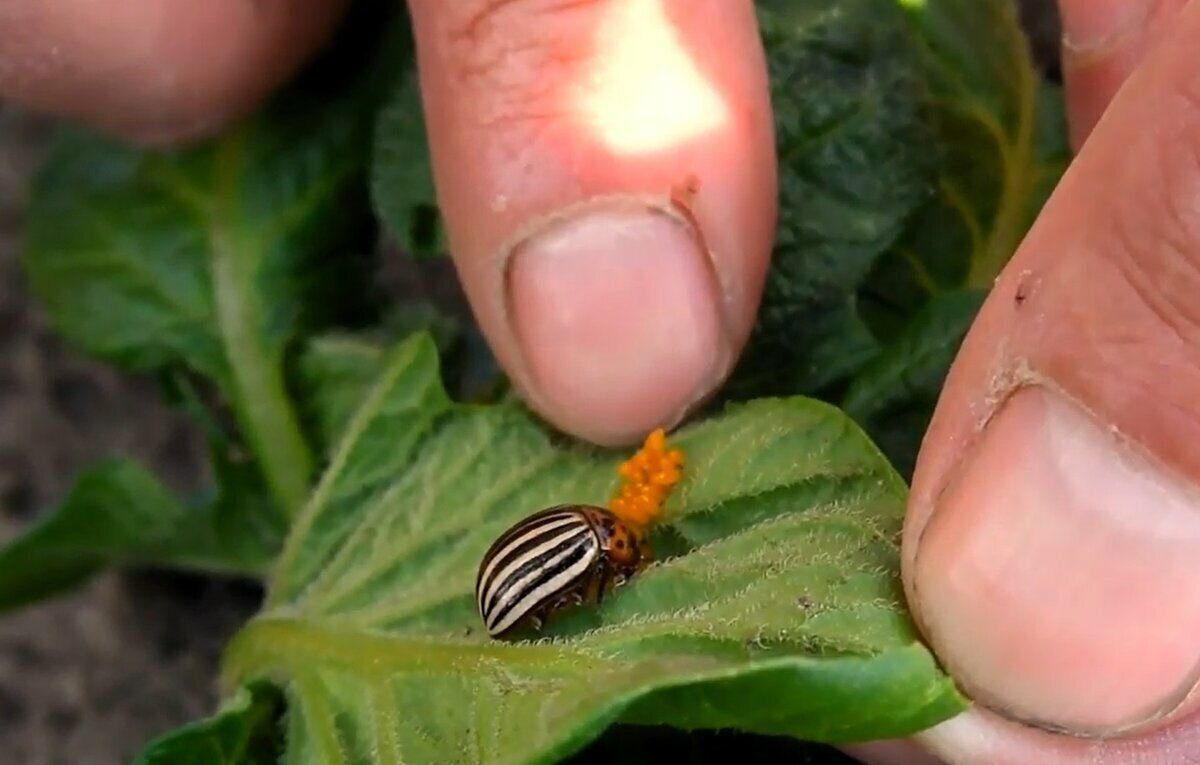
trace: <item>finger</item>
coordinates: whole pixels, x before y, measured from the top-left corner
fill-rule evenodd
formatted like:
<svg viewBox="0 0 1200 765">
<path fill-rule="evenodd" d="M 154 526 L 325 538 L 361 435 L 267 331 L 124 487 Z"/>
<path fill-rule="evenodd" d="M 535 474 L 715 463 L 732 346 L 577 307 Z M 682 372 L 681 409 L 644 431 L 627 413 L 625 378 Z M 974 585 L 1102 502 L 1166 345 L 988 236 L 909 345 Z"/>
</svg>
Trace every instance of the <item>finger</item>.
<svg viewBox="0 0 1200 765">
<path fill-rule="evenodd" d="M 1088 740 L 1053 734 L 1021 725 L 981 710 L 974 710 L 924 732 L 917 737 L 925 752 L 937 757 L 937 762 L 959 765 L 1029 765 L 1033 763 L 1051 763 L 1058 765 L 1162 765 L 1194 762 L 1200 747 L 1200 724 L 1182 724 L 1122 740 Z"/>
<path fill-rule="evenodd" d="M 944 765 L 940 759 L 913 740 L 897 740 L 850 745 L 839 747 L 843 752 L 868 765 Z"/>
<path fill-rule="evenodd" d="M 0 96 L 23 105 L 85 122 L 129 139 L 151 144 L 173 143 L 199 137 L 248 112 L 265 94 L 282 82 L 327 36 L 348 0 L 208 0 L 199 3 L 188 0 L 111 0 L 103 3 L 92 0 L 5 0 L 0 3 Z"/>
<path fill-rule="evenodd" d="M 1072 144 L 1077 149 L 1081 146 L 1118 89 L 1146 53 L 1169 28 L 1175 16 L 1188 0 L 1059 0 L 1063 29 L 1062 60 Z"/>
<path fill-rule="evenodd" d="M 460 279 L 492 349 L 528 402 L 559 428 L 604 445 L 630 442 L 657 426 L 671 426 L 723 380 L 751 327 L 766 268 L 775 221 L 774 144 L 764 59 L 751 0 L 601 0 L 567 3 L 544 0 L 410 0 L 438 195 Z"/>
<path fill-rule="evenodd" d="M 1190 3 L 1118 95 L 993 290 L 956 359 L 927 435 L 913 483 L 903 545 L 903 573 L 913 614 L 944 665 L 981 707 L 1037 727 L 1099 737 L 1133 736 L 1168 724 L 1167 738 L 1144 738 L 1133 746 L 1167 746 L 1162 741 L 1196 740 L 1195 689 L 1200 659 L 1200 306 L 1200 79 L 1195 52 L 1200 33 L 1200 3 Z M 1132 745 L 1083 741 L 1037 734 L 1070 755 L 1038 761 L 1072 762 Z M 1008 761 L 974 759 L 969 748 L 951 761 Z"/>
</svg>

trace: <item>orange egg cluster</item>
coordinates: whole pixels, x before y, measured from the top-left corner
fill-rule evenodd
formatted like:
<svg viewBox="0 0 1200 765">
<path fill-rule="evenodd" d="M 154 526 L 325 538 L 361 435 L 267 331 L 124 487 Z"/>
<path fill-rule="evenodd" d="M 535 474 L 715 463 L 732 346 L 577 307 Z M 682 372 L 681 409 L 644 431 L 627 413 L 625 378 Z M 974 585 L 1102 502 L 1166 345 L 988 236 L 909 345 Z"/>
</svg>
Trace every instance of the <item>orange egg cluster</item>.
<svg viewBox="0 0 1200 765">
<path fill-rule="evenodd" d="M 624 521 L 637 529 L 643 529 L 659 514 L 669 492 L 680 480 L 684 457 L 682 451 L 676 449 L 666 450 L 664 430 L 658 428 L 647 437 L 641 449 L 619 467 L 618 473 L 621 478 L 621 488 L 610 504 L 611 511 Z"/>
</svg>

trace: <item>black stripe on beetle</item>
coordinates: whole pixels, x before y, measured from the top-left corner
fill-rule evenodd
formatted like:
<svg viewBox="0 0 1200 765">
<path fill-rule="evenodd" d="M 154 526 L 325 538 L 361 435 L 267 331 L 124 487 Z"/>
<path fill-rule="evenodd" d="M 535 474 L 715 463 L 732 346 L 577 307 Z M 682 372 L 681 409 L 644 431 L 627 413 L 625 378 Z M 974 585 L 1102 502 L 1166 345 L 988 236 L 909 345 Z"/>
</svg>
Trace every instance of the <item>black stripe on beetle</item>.
<svg viewBox="0 0 1200 765">
<path fill-rule="evenodd" d="M 549 614 L 562 608 L 586 602 L 599 602 L 607 588 L 632 576 L 646 560 L 637 535 L 610 511 L 598 507 L 582 505 L 562 505 L 543 510 L 520 521 L 501 535 L 482 558 L 476 580 L 476 600 L 480 615 L 490 635 L 498 638 L 524 623 L 539 627 Z"/>
<path fill-rule="evenodd" d="M 569 512 L 549 512 L 534 516 L 515 526 L 497 541 L 484 559 L 477 581 L 477 605 L 481 610 L 486 606 L 485 599 L 490 602 L 496 587 L 503 584 L 511 573 L 511 567 L 538 555 L 548 542 L 552 542 L 564 534 L 568 536 L 588 531 L 576 514 Z"/>
</svg>

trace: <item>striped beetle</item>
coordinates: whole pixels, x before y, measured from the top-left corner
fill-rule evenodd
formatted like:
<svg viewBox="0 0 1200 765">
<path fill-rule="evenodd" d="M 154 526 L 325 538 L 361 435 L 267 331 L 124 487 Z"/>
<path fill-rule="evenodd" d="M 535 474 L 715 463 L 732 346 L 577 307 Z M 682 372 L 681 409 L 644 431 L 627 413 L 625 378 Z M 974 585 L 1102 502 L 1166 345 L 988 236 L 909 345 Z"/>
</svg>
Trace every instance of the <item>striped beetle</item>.
<svg viewBox="0 0 1200 765">
<path fill-rule="evenodd" d="M 609 587 L 619 584 L 632 575 L 648 560 L 637 533 L 610 510 L 588 505 L 558 505 L 526 517 L 500 536 L 483 557 L 476 579 L 476 598 L 479 612 L 491 637 L 498 637 L 527 621 L 538 629 L 549 614 L 563 608 L 588 602 L 599 603 Z"/>
</svg>

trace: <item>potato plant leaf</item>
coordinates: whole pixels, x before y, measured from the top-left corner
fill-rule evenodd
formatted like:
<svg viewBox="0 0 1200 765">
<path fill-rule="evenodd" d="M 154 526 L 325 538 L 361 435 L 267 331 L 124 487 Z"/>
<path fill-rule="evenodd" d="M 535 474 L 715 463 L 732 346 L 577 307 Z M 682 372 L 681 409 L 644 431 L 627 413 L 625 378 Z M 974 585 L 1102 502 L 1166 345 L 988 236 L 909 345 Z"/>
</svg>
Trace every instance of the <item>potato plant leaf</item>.
<svg viewBox="0 0 1200 765">
<path fill-rule="evenodd" d="M 1026 35 L 1020 27 L 1015 4 L 1009 0 L 932 0 L 904 4 L 925 75 L 927 114 L 936 137 L 939 167 L 934 196 L 918 211 L 891 252 L 877 262 L 875 270 L 863 288 L 866 314 L 876 335 L 886 342 L 933 296 L 942 290 L 962 288 L 986 289 L 1008 261 L 1067 164 L 1069 155 L 1061 92 L 1036 72 Z"/>
<path fill-rule="evenodd" d="M 984 290 L 967 289 L 941 293 L 932 299 L 885 349 L 855 379 L 846 394 L 841 407 L 868 432 L 903 476 L 911 476 L 920 443 L 938 398 L 947 372 L 986 294 Z"/>
<path fill-rule="evenodd" d="M 188 725 L 166 734 L 147 745 L 132 765 L 276 765 L 281 737 L 278 718 L 282 710 L 282 701 L 277 691 L 266 684 L 260 684 L 250 687 L 242 688 L 211 717 Z"/>
<path fill-rule="evenodd" d="M 931 0 L 903 4 L 919 50 L 927 88 L 927 114 L 935 133 L 940 160 L 934 195 L 913 217 L 897 244 L 877 263 L 859 293 L 860 314 L 882 346 L 879 356 L 852 379 L 841 405 L 868 431 L 904 476 L 911 476 L 918 448 L 953 357 L 996 275 L 1007 263 L 1069 161 L 1062 94 L 1035 71 L 1027 38 L 1018 23 L 1015 4 L 1007 0 Z"/>
<path fill-rule="evenodd" d="M 834 408 L 805 398 L 769 399 L 735 406 L 672 437 L 688 456 L 685 478 L 669 501 L 664 524 L 653 539 L 660 561 L 597 608 L 585 608 L 550 622 L 541 641 L 500 642 L 487 639 L 475 613 L 472 590 L 478 560 L 493 538 L 523 515 L 558 502 L 606 503 L 622 454 L 557 444 L 522 408 L 453 404 L 441 390 L 435 345 L 420 335 L 391 350 L 378 378 L 343 431 L 339 445 L 272 571 L 266 608 L 233 640 L 226 657 L 227 682 L 271 681 L 285 688 L 289 711 L 285 763 L 549 763 L 578 750 L 615 721 L 686 728 L 726 728 L 831 742 L 898 736 L 918 730 L 961 711 L 965 702 L 919 641 L 905 611 L 899 585 L 897 544 L 906 493 L 903 483 L 854 424 Z"/>
<path fill-rule="evenodd" d="M 308 328 L 348 315 L 364 302 L 353 255 L 370 223 L 365 181 L 368 142 L 377 87 L 368 46 L 350 36 L 266 109 L 220 136 L 189 150 L 174 152 L 138 151 L 80 131 L 64 131 L 32 190 L 25 261 L 30 283 L 59 333 L 90 354 L 139 371 L 185 367 L 214 381 L 237 417 L 241 437 L 260 464 L 273 499 L 285 514 L 296 510 L 308 492 L 314 464 L 287 390 L 282 364 L 289 344 Z"/>
<path fill-rule="evenodd" d="M 410 69 L 396 83 L 386 105 L 379 115 L 374 140 L 374 156 L 371 179 L 372 200 L 377 214 L 400 245 L 415 257 L 430 257 L 446 254 L 448 246 L 437 203 L 416 69 Z"/>
<path fill-rule="evenodd" d="M 780 219 L 755 333 L 728 388 L 736 399 L 776 393 L 816 393 L 859 367 L 875 353 L 874 340 L 846 310 L 865 276 L 902 231 L 910 215 L 927 199 L 934 177 L 936 153 L 923 113 L 921 69 L 904 16 L 896 4 L 886 0 L 759 0 L 759 20 L 769 67 L 779 163 Z M 822 361 L 831 357 L 847 362 L 837 371 Z"/>
<path fill-rule="evenodd" d="M 1019 23 L 1016 4 L 1002 0 L 933 0 L 904 4 L 920 42 L 930 95 L 933 118 L 944 157 L 935 202 L 951 216 L 937 219 L 942 226 L 957 217 L 960 231 L 967 235 L 970 268 L 962 285 L 987 289 L 1013 253 L 1069 159 L 1063 115 L 1052 86 L 1045 84 L 1034 66 L 1028 39 Z"/>
<path fill-rule="evenodd" d="M 317 336 L 309 340 L 298 360 L 296 378 L 301 394 L 302 412 L 314 434 L 314 439 L 327 452 L 337 443 L 354 412 L 378 376 L 384 359 L 384 347 L 367 339 L 349 334 L 340 333 Z"/>
<path fill-rule="evenodd" d="M 192 506 L 185 505 L 144 468 L 128 460 L 107 460 L 82 473 L 59 506 L 0 549 L 0 611 L 12 609 L 75 587 L 106 566 L 124 564 L 161 565 L 200 571 L 246 574 L 263 574 L 281 532 L 268 515 L 242 513 L 242 502 L 250 503 L 251 495 L 238 493 L 236 503 L 215 499 Z"/>
<path fill-rule="evenodd" d="M 407 23 L 396 37 L 393 56 L 398 74 L 393 81 L 374 127 L 373 154 L 370 179 L 372 204 L 376 215 L 393 238 L 409 255 L 422 259 L 448 254 L 448 244 L 438 208 L 411 29 Z"/>
</svg>

